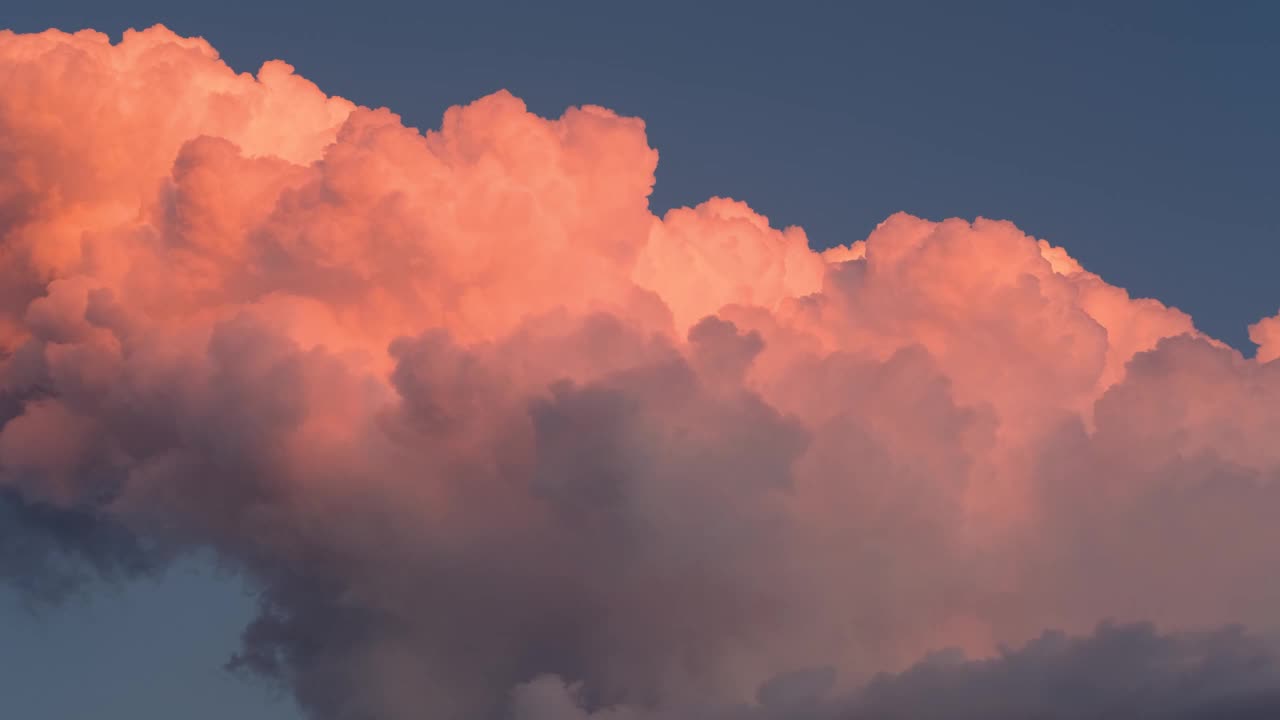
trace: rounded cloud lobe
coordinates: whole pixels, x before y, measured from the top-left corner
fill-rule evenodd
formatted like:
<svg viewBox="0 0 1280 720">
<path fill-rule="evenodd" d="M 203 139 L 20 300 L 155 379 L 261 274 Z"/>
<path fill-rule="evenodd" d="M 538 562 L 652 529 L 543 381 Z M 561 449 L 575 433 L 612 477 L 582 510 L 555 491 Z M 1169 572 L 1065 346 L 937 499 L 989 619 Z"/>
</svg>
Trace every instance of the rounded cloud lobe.
<svg viewBox="0 0 1280 720">
<path fill-rule="evenodd" d="M 1106 283 L 1059 249 L 1004 222 L 889 217 L 864 240 L 816 253 L 799 227 L 779 230 L 745 204 L 719 197 L 656 217 L 647 204 L 657 161 L 640 121 L 589 105 L 543 120 L 505 91 L 447 111 L 439 130 L 418 133 L 393 114 L 327 96 L 280 61 L 236 75 L 207 43 L 152 27 L 113 44 L 101 33 L 0 35 L 0 576 L 40 600 L 64 597 L 84 571 L 116 578 L 153 569 L 174 552 L 210 547 L 258 584 L 262 606 L 229 665 L 284 682 L 314 718 L 513 717 L 518 720 L 677 717 L 1124 717 L 1136 707 L 1167 718 L 1274 712 L 1279 691 L 1270 636 L 1201 629 L 1239 622 L 1264 633 L 1277 629 L 1280 575 L 1270 571 L 1280 534 L 1280 368 L 1275 317 L 1250 328 L 1261 350 L 1251 359 L 1198 332 L 1185 314 Z M 971 661 L 931 653 L 958 647 Z M 1104 624 L 1109 617 L 1161 626 Z"/>
</svg>

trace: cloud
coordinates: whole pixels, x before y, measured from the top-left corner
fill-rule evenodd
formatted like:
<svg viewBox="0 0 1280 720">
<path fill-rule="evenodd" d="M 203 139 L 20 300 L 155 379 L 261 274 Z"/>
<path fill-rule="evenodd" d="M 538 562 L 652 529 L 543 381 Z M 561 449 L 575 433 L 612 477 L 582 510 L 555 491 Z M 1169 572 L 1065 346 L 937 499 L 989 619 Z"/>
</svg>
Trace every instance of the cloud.
<svg viewBox="0 0 1280 720">
<path fill-rule="evenodd" d="M 128 579 L 151 571 L 162 560 L 157 551 L 126 528 L 88 509 L 67 509 L 31 502 L 8 488 L 0 493 L 0 581 L 18 590 L 30 608 L 39 609 L 43 604 L 64 602 L 80 589 L 85 577 Z"/>
<path fill-rule="evenodd" d="M 878 677 L 853 699 L 849 718 L 887 717 L 944 718 L 951 720 L 1044 717 L 1101 718 L 1262 718 L 1280 710 L 1280 672 L 1274 642 L 1250 636 L 1235 628 L 1196 633 L 1160 634 L 1150 624 L 1124 625 L 1103 624 L 1089 637 L 1070 637 L 1060 633 L 1047 633 L 1022 647 L 986 660 L 960 660 L 946 654 L 927 659 L 898 675 Z"/>
<path fill-rule="evenodd" d="M 1027 718 L 1093 718 L 1105 720 L 1140 717 L 1162 720 L 1259 720 L 1280 713 L 1280 664 L 1274 639 L 1251 635 L 1236 626 L 1201 632 L 1160 633 L 1151 624 L 1101 624 L 1089 635 L 1075 636 L 1049 631 L 1018 648 L 1006 648 L 988 659 L 968 659 L 959 651 L 936 652 L 898 673 L 883 673 L 849 693 L 831 693 L 834 671 L 822 668 L 780 675 L 762 686 L 755 701 L 735 706 L 699 706 L 644 708 L 621 705 L 590 708 L 580 685 L 568 684 L 556 676 L 542 676 L 516 687 L 511 696 L 513 720 L 682 720 L 879 720 L 905 718 L 916 720 L 1021 720 Z"/>
<path fill-rule="evenodd" d="M 439 129 L 420 134 L 393 114 L 330 97 L 277 61 L 253 75 L 233 73 L 208 44 L 155 27 L 111 43 L 99 33 L 0 34 L 0 283 L 0 572 L 34 597 L 58 599 L 87 568 L 110 578 L 156 569 L 175 551 L 208 547 L 256 583 L 262 605 L 230 666 L 282 681 L 315 718 L 547 717 L 841 713 L 942 713 L 919 696 L 963 709 L 995 692 L 1012 712 L 1092 713 L 1082 702 L 1144 702 L 1158 718 L 1248 699 L 1239 693 L 1136 696 L 1122 683 L 1076 697 L 1053 694 L 1083 658 L 1134 658 L 1135 683 L 1173 683 L 1163 664 L 1219 667 L 1219 636 L 1185 634 L 1238 621 L 1265 633 L 1277 629 L 1280 586 L 1272 569 L 1280 495 L 1280 381 L 1266 319 L 1251 331 L 1261 350 L 1251 359 L 1198 332 L 1186 314 L 1106 283 L 1059 249 L 1003 221 L 893 217 L 848 246 L 816 253 L 799 228 L 777 229 L 744 203 L 718 198 L 656 217 L 647 206 L 657 160 L 640 120 L 588 105 L 545 120 L 504 91 L 447 111 Z M 1042 635 L 1046 627 L 1082 634 L 1106 617 L 1155 621 L 1172 634 L 1109 625 L 1082 641 Z M 949 646 L 978 659 L 941 666 L 919 659 Z M 1035 683 L 1002 685 L 1029 664 Z"/>
<path fill-rule="evenodd" d="M 1269 362 L 1280 357 L 1280 315 L 1262 319 L 1248 328 L 1250 338 L 1258 347 L 1255 358 L 1260 362 Z"/>
</svg>

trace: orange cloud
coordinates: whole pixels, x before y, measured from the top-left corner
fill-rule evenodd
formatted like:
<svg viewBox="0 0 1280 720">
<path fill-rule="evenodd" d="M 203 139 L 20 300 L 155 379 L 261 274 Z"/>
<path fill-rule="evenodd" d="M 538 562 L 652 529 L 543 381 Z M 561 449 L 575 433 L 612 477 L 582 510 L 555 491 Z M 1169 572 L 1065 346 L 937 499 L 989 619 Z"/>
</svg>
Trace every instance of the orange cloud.
<svg viewBox="0 0 1280 720">
<path fill-rule="evenodd" d="M 1250 338 L 1258 347 L 1255 358 L 1258 362 L 1265 363 L 1280 357 L 1280 315 L 1259 320 L 1248 328 Z"/>
<path fill-rule="evenodd" d="M 420 134 L 392 114 L 327 96 L 280 61 L 236 75 L 207 43 L 155 27 L 112 44 L 101 33 L 0 34 L 0 468 L 0 489 L 29 504 L 110 520 L 156 542 L 213 547 L 261 585 L 263 606 L 234 664 L 284 679 L 316 717 L 470 717 L 499 710 L 510 689 L 586 716 L 547 675 L 564 676 L 601 704 L 751 703 L 762 682 L 799 668 L 830 667 L 845 685 L 951 645 L 982 653 L 1036 637 L 1047 625 L 1080 631 L 1113 614 L 1183 627 L 1232 621 L 1276 625 L 1280 586 L 1271 570 L 1280 471 L 1278 319 L 1254 324 L 1255 360 L 1198 333 L 1188 315 L 1106 283 L 1059 249 L 1002 221 L 889 217 L 866 238 L 818 253 L 800 228 L 777 229 L 746 204 L 719 197 L 657 217 L 648 205 L 657 159 L 640 120 L 588 105 L 545 120 L 505 91 L 447 111 L 439 129 Z"/>
</svg>

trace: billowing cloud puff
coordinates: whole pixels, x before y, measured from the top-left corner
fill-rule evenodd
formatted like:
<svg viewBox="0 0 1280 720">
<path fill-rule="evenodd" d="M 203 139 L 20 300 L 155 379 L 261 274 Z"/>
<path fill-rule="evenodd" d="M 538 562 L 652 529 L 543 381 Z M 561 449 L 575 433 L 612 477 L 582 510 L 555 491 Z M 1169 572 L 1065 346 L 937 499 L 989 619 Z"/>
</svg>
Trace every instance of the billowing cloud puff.
<svg viewBox="0 0 1280 720">
<path fill-rule="evenodd" d="M 1238 621 L 1266 634 L 1280 625 L 1280 576 L 1271 571 L 1280 534 L 1280 382 L 1274 317 L 1251 328 L 1259 353 L 1251 359 L 1197 332 L 1186 314 L 1105 283 L 1060 249 L 1005 222 L 890 217 L 864 239 L 818 253 L 799 228 L 776 229 L 744 203 L 720 198 L 655 216 L 647 204 L 657 161 L 640 121 L 589 105 L 543 120 L 506 92 L 448 110 L 439 129 L 419 134 L 392 114 L 329 97 L 276 61 L 251 76 L 232 72 L 209 45 L 156 27 L 111 43 L 99 33 L 0 35 L 0 575 L 39 600 L 63 597 L 86 571 L 113 578 L 154 569 L 173 552 L 210 547 L 258 585 L 262 607 L 229 665 L 284 682 L 314 718 L 967 717 L 1089 716 L 1138 703 L 1162 718 L 1276 697 L 1271 646 L 1251 634 L 1186 634 Z M 1082 634 L 1108 618 L 1156 621 L 1169 635 L 1108 625 L 1083 640 L 1043 634 L 1047 627 Z M 938 661 L 943 648 L 962 649 L 973 661 Z M 1189 677 L 1199 690 L 1163 693 Z"/>
<path fill-rule="evenodd" d="M 1249 337 L 1259 347 L 1255 358 L 1261 362 L 1268 362 L 1275 359 L 1280 358 L 1280 314 L 1259 321 L 1249 327 Z"/>
</svg>

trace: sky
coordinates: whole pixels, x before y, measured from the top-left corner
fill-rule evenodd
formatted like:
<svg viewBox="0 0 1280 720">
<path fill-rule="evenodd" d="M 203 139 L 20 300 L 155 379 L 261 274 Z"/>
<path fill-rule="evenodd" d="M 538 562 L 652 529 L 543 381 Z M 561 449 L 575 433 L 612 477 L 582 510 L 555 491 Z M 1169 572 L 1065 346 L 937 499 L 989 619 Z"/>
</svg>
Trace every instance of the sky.
<svg viewBox="0 0 1280 720">
<path fill-rule="evenodd" d="M 1231 537 L 1243 547 L 1261 548 L 1270 537 L 1262 521 L 1250 526 L 1249 507 L 1269 507 L 1236 484 L 1261 483 L 1279 468 L 1267 443 L 1277 424 L 1266 404 L 1277 370 L 1248 359 L 1255 353 L 1248 326 L 1280 311 L 1274 268 L 1280 266 L 1274 168 L 1280 163 L 1280 89 L 1271 69 L 1280 66 L 1280 10 L 1272 3 L 30 4 L 5 13 L 3 25 L 19 33 L 87 28 L 107 32 L 113 43 L 128 29 L 161 23 L 180 36 L 202 36 L 233 70 L 253 73 L 267 60 L 283 59 L 321 91 L 370 108 L 387 107 L 419 130 L 439 129 L 450 106 L 466 105 L 502 89 L 523 100 L 529 112 L 551 120 L 572 106 L 600 105 L 622 116 L 644 119 L 642 143 L 634 126 L 588 113 L 549 131 L 499 100 L 444 128 L 457 188 L 525 186 L 527 195 L 517 196 L 512 217 L 522 218 L 521 196 L 563 221 L 577 236 L 625 237 L 647 224 L 646 208 L 662 218 L 669 208 L 695 207 L 713 196 L 746 203 L 776 230 L 762 231 L 754 213 L 724 204 L 665 216 L 627 281 L 656 294 L 674 315 L 675 350 L 696 377 L 698 405 L 669 407 L 663 388 L 681 385 L 657 370 L 599 375 L 597 366 L 565 371 L 580 389 L 555 392 L 532 412 L 533 441 L 545 459 L 563 445 L 564 465 L 534 471 L 532 483 L 589 473 L 582 467 L 632 477 L 652 472 L 662 492 L 644 496 L 643 507 L 665 508 L 645 518 L 635 539 L 602 532 L 578 515 L 577 484 L 539 490 L 562 500 L 573 520 L 560 519 L 605 550 L 553 575 L 607 579 L 601 586 L 631 588 L 609 571 L 634 546 L 665 559 L 663 540 L 691 532 L 675 507 L 729 507 L 724 544 L 753 545 L 782 532 L 782 557 L 758 561 L 809 594 L 838 599 L 862 581 L 881 588 L 864 619 L 849 622 L 851 638 L 871 627 L 886 628 L 871 650 L 815 649 L 819 635 L 750 638 L 770 651 L 764 661 L 737 649 L 696 658 L 716 670 L 702 684 L 666 679 L 667 656 L 621 630 L 616 653 L 585 641 L 564 660 L 560 645 L 546 640 L 544 679 L 509 688 L 518 718 L 587 718 L 586 712 L 615 701 L 688 715 L 686 696 L 738 698 L 740 687 L 804 663 L 826 664 L 855 676 L 868 670 L 901 669 L 938 647 L 959 644 L 973 655 L 997 640 L 1024 649 L 1006 661 L 1033 663 L 1039 652 L 1064 658 L 1063 667 L 1099 648 L 1138 648 L 1156 656 L 1167 647 L 1203 659 L 1205 648 L 1235 647 L 1233 639 L 1151 635 L 1145 628 L 1094 628 L 1105 617 L 1158 621 L 1161 633 L 1243 622 L 1254 631 L 1280 629 L 1266 602 L 1278 595 L 1274 583 L 1260 579 L 1259 552 L 1236 554 L 1236 545 L 1210 541 L 1237 561 L 1225 564 L 1210 557 L 1190 558 L 1186 569 L 1169 559 L 1167 567 L 1146 559 L 1168 539 L 1148 528 L 1179 527 L 1182 539 Z M 531 542 L 530 556 L 501 554 L 515 526 L 540 538 L 524 525 L 523 505 L 477 522 L 484 532 L 455 530 L 451 516 L 421 520 L 442 536 L 425 539 L 389 520 L 411 551 L 372 563 L 370 530 L 316 533 L 321 553 L 335 553 L 325 572 L 296 579 L 285 567 L 311 566 L 313 555 L 243 528 L 274 523 L 243 509 L 275 506 L 267 467 L 242 459 L 258 457 L 274 424 L 255 435 L 257 417 L 353 417 L 352 426 L 372 434 L 377 413 L 366 408 L 391 387 L 408 417 L 431 416 L 437 404 L 472 407 L 456 396 L 463 390 L 501 399 L 535 381 L 507 368 L 503 356 L 512 352 L 577 369 L 577 357 L 594 356 L 612 331 L 532 341 L 515 330 L 542 298 L 597 298 L 630 328 L 654 323 L 642 302 L 609 289 L 627 245 L 605 243 L 579 258 L 548 240 L 527 268 L 496 263 L 476 272 L 473 257 L 445 250 L 414 259 L 427 267 L 467 268 L 432 279 L 461 295 L 480 276 L 477 300 L 440 299 L 439 325 L 454 335 L 443 347 L 415 320 L 437 311 L 399 297 L 395 274 L 312 225 L 394 236 L 443 201 L 413 180 L 397 190 L 407 199 L 378 206 L 341 182 L 373 188 L 400 169 L 378 173 L 360 164 L 366 154 L 418 163 L 412 141 L 375 133 L 382 120 L 368 120 L 368 142 L 322 168 L 326 184 L 357 198 L 335 210 L 297 188 L 297 208 L 258 220 L 255 198 L 228 193 L 215 202 L 202 167 L 232 188 L 294 187 L 290 170 L 238 163 L 224 148 L 200 145 L 184 147 L 171 211 L 185 218 L 169 229 L 170 214 L 143 223 L 180 236 L 186 248 L 218 248 L 230 257 L 267 235 L 290 259 L 299 246 L 340 266 L 376 267 L 357 281 L 296 267 L 274 255 L 253 262 L 282 271 L 271 280 L 246 279 L 198 254 L 174 279 L 175 289 L 141 282 L 104 260 L 90 270 L 65 259 L 60 250 L 32 251 L 31 272 L 7 267 L 14 288 L 38 278 L 41 292 L 3 301 L 7 401 L 19 397 L 7 446 L 0 435 L 0 486 L 77 513 L 84 472 L 95 477 L 111 472 L 88 441 L 74 449 L 60 446 L 63 437 L 106 437 L 106 431 L 81 429 L 136 424 L 138 436 L 163 435 L 144 401 L 123 415 L 100 402 L 91 382 L 58 376 L 54 393 L 66 417 L 91 417 L 94 425 L 65 425 L 64 415 L 32 421 L 34 435 L 18 435 L 17 420 L 35 401 L 18 393 L 14 349 L 36 337 L 47 359 L 51 344 L 86 348 L 76 379 L 93 375 L 83 368 L 110 366 L 90 352 L 97 346 L 66 328 L 64 296 L 85 298 L 91 287 L 111 287 L 128 312 L 155 322 L 145 348 L 185 348 L 189 331 L 223 310 L 245 304 L 256 282 L 332 306 L 348 308 L 345 282 L 391 288 L 389 299 L 351 301 L 351 314 L 315 319 L 307 307 L 291 310 L 253 296 L 267 328 L 213 325 L 209 333 L 234 347 L 275 347 L 276 334 L 309 348 L 309 337 L 326 336 L 329 349 L 364 353 L 403 333 L 415 339 L 392 351 L 394 362 L 348 360 L 344 366 L 395 379 L 370 390 L 343 375 L 320 386 L 342 387 L 341 402 L 315 399 L 309 385 L 299 395 L 300 409 L 260 407 L 260 376 L 224 358 L 206 381 L 237 401 L 217 402 L 217 392 L 194 399 L 181 427 L 213 428 L 195 434 L 176 473 L 218 486 L 219 471 L 255 478 L 222 493 L 175 484 L 190 504 L 130 489 L 122 512 L 133 530 L 159 528 L 183 550 L 211 545 L 261 585 L 274 611 L 294 620 L 246 636 L 250 659 L 231 675 L 222 669 L 235 652 L 245 652 L 238 634 L 258 614 L 253 584 L 229 570 L 217 570 L 206 549 L 115 584 L 92 579 L 71 598 L 47 607 L 16 591 L 0 595 L 0 693 L 18 718 L 359 718 L 372 702 L 359 690 L 325 692 L 349 684 L 391 699 L 372 717 L 421 706 L 414 678 L 443 661 L 418 647 L 387 646 L 379 624 L 332 614 L 346 602 L 307 604 L 301 597 L 329 596 L 327 583 L 367 583 L 385 593 L 389 608 L 377 602 L 354 603 L 362 611 L 404 622 L 405 607 L 426 613 L 458 610 L 418 584 L 394 582 L 398 564 L 437 568 L 429 577 L 455 577 L 464 596 L 478 587 L 531 594 L 559 607 L 596 607 L 603 596 L 624 609 L 604 626 L 640 629 L 676 619 L 704 628 L 718 613 L 694 602 L 655 610 L 635 609 L 603 590 L 583 596 L 543 585 L 501 559 L 511 557 L 536 568 L 560 541 Z M 957 617 L 911 600 L 900 618 L 892 610 L 911 583 L 874 563 L 838 579 L 822 538 L 845 538 L 840 519 L 827 517 L 802 499 L 821 496 L 822 479 L 847 472 L 892 480 L 902 498 L 858 495 L 856 504 L 913 509 L 901 524 L 914 534 L 877 539 L 910 571 L 940 579 L 928 589 L 973 612 Z M 35 104 L 32 99 L 63 94 L 14 94 L 0 129 L 4 157 L 38 164 L 51 157 L 91 157 L 83 185 L 143 188 L 123 202 L 151 202 L 153 186 L 169 174 L 180 143 L 196 136 L 174 137 L 169 155 L 122 163 L 103 148 L 133 148 L 147 121 L 113 115 L 78 135 L 41 135 L 15 119 Z M 285 97 L 283 110 L 266 100 L 244 100 L 245 112 L 275 115 L 250 129 L 203 119 L 200 133 L 223 134 L 249 155 L 278 152 L 292 167 L 312 164 L 350 109 L 320 102 L 306 89 L 282 87 L 261 97 Z M 0 228 L 13 246 L 51 247 L 60 227 L 105 234 L 120 231 L 108 191 L 80 186 L 50 170 L 50 183 L 0 208 Z M 1085 525 L 1044 530 L 1044 546 L 1011 559 L 1008 538 L 1044 520 L 1026 507 L 1040 507 L 1008 487 L 1025 487 L 1068 506 L 1088 502 L 1045 479 L 1069 465 L 1083 477 L 1141 477 L 1140 489 L 1118 482 L 1114 522 L 1091 529 L 1124 549 L 1073 541 Z M 632 399 L 638 424 L 673 414 L 702 429 L 716 429 L 706 445 L 671 454 L 689 466 L 670 467 L 647 458 L 613 469 L 618 440 L 582 432 L 611 418 L 612 406 L 589 391 L 609 377 L 605 389 Z M 773 507 L 713 488 L 686 498 L 666 484 L 669 476 L 755 476 L 727 448 L 753 443 L 763 449 L 753 466 L 799 468 L 779 472 L 798 484 L 797 526 L 821 527 L 827 535 L 761 519 Z M 1047 260 L 1029 272 L 1043 290 L 1040 296 L 1011 280 L 1010 290 L 969 315 L 944 309 L 947 293 L 982 295 L 987 280 L 964 281 L 972 267 L 1028 267 L 1041 261 L 1033 238 L 1064 252 L 1111 287 L 1160 300 L 1154 309 L 1114 297 L 1081 279 L 1067 289 Z M 360 453 L 332 460 L 353 477 L 385 479 L 363 487 L 353 498 L 324 494 L 317 504 L 363 503 L 404 493 L 397 470 L 409 462 L 418 472 L 489 476 L 473 469 L 459 440 L 420 440 L 442 456 L 455 457 L 446 471 L 370 440 Z M 494 611 L 491 632 L 472 635 L 410 621 L 409 636 L 446 636 L 450 679 L 488 689 L 488 674 L 469 670 L 484 653 L 512 653 L 501 634 L 545 616 Z M 556 137 L 543 152 L 573 158 L 553 184 L 524 164 L 538 162 L 504 149 L 500 167 L 466 171 L 473 143 L 503 147 L 503 136 L 487 126 L 521 128 L 530 138 Z M 1139 588 L 1079 595 L 1070 609 L 1036 594 L 1054 584 L 1034 573 L 1013 579 L 1001 575 L 1009 566 L 1062 566 L 1071 588 L 1142 576 L 1144 585 L 1181 594 L 1185 603 L 1158 604 Z M 939 547 L 956 547 L 954 538 L 921 540 L 952 520 L 940 497 L 965 507 L 956 533 L 971 533 L 971 524 L 983 529 L 962 563 L 984 582 L 967 583 L 928 563 Z M 856 339 L 857 348 L 876 348 L 854 375 L 879 378 L 870 386 L 841 381 L 835 352 L 825 366 L 776 349 Z M 1209 478 L 1196 500 L 1242 528 L 1238 538 L 1209 521 L 1202 527 L 1182 505 L 1185 497 L 1154 492 L 1151 477 Z M 824 409 L 824 397 L 850 387 L 848 400 L 869 414 L 857 432 L 830 430 L 861 452 L 855 473 L 823 433 L 838 415 Z M 695 555 L 726 569 L 724 579 L 736 599 L 759 579 L 740 554 L 717 541 L 684 541 Z M 873 708 L 911 693 L 927 672 L 886 681 L 875 693 L 839 687 L 838 708 Z M 313 659 L 306 643 L 288 633 L 350 625 L 350 665 L 322 653 Z M 821 320 L 794 318 L 785 301 L 821 289 L 864 310 L 823 315 Z M 342 484 L 293 456 L 281 461 L 281 484 Z M 439 236 L 482 246 L 511 228 L 427 227 Z M 482 418 L 460 420 L 472 434 L 504 450 L 521 444 L 488 429 L 506 426 L 481 412 Z M 160 359 L 164 351 L 138 352 L 138 385 L 179 372 Z M 1155 343 L 1195 329 L 1241 351 L 1238 362 L 1181 339 Z M 806 606 L 793 598 L 766 598 L 775 612 L 802 612 L 823 620 L 843 617 L 828 605 Z M 739 239 L 723 240 L 717 223 L 740 223 L 733 232 L 785 249 L 777 256 L 740 249 Z M 725 326 L 696 322 L 721 310 L 725 300 L 769 309 L 768 323 L 747 313 L 720 312 Z M 119 249 L 120 267 L 166 268 L 148 249 Z M 997 490 L 960 492 L 955 499 L 928 483 L 953 478 L 957 487 L 974 488 L 977 476 L 995 478 Z M 994 599 L 970 600 L 972 587 L 1004 587 L 1017 598 L 1013 612 Z M 0 559 L 39 545 L 18 532 L 0 533 Z M 666 357 L 620 330 L 613 341 L 634 357 Z M 478 379 L 436 357 L 465 356 L 502 382 Z M 763 407 L 723 390 L 708 378 L 733 375 Z M 672 582 L 720 608 L 719 586 Z M 168 124 L 160 148 L 181 121 L 161 104 L 139 104 Z M 599 627 L 557 618 L 544 631 L 598 633 Z M 128 468 L 130 488 L 163 472 L 155 463 Z M 835 255 L 820 256 L 797 250 L 797 236 L 780 231 L 798 225 L 815 251 L 836 248 Z M 1035 644 L 1038 632 L 1061 627 L 1083 639 Z M 291 359 L 307 378 L 338 372 L 310 359 Z M 927 224 L 952 218 L 1009 220 L 1017 226 Z M 743 634 L 729 619 L 724 630 L 707 633 L 706 648 Z M 300 697 L 299 709 L 287 690 L 254 678 L 282 667 L 285 685 Z M 24 69 L 45 83 L 71 87 L 76 78 Z M 600 277 L 599 286 L 557 275 L 556 266 Z M 147 293 L 178 299 L 169 301 L 182 322 L 168 318 Z M 1098 341 L 1092 327 L 1072 324 L 1082 311 L 1110 333 Z M 933 239 L 914 261 L 893 248 Z M 850 270 L 883 247 L 880 270 Z M 1183 586 L 1180 572 L 1202 571 L 1215 579 Z M 691 263 L 723 273 L 706 280 L 681 269 Z M 486 625 L 484 602 L 458 626 Z M 1081 418 L 1081 437 L 1061 428 L 1063 414 Z M 962 667 L 975 683 L 995 683 L 981 667 Z M 648 147 L 657 151 L 651 195 L 647 198 Z M 309 529 L 329 516 L 286 513 Z M 214 304 L 190 288 L 230 289 Z M 1202 450 L 1175 461 L 1165 450 L 1172 445 Z M 480 207 L 508 207 L 475 189 Z M 71 470 L 48 459 L 84 455 Z M 740 609 L 745 625 L 760 625 L 758 611 Z M 913 616 L 935 632 L 911 636 Z M 308 425 L 301 441 L 330 437 Z M 292 140 L 279 144 L 275 129 L 289 125 Z M 1266 676 L 1249 692 L 1276 692 Z M 683 578 L 680 568 L 662 566 L 662 578 Z M 1071 466 L 1064 457 L 1087 456 L 1092 465 Z M 113 440 L 125 448 L 148 446 L 145 440 Z M 1061 337 L 1035 330 L 1061 322 Z M 725 298 L 704 296 L 704 288 L 725 288 Z M 898 457 L 925 457 L 917 471 Z M 992 570 L 973 557 L 1002 557 Z M 255 351 L 229 350 L 228 357 L 258 357 Z M 926 349 L 920 358 L 902 349 L 917 343 Z M 29 310 L 48 291 L 47 310 Z M 911 391 L 949 382 L 949 391 Z M 1227 661 L 1211 652 L 1206 669 Z M 878 271 L 883 282 L 852 277 Z M 620 665 L 596 671 L 601 657 Z M 743 255 L 721 267 L 714 257 Z M 748 380 L 738 364 L 755 362 Z M 896 212 L 910 213 L 894 222 L 880 224 Z M 426 177 L 425 171 L 405 170 L 406 177 Z M 49 278 L 72 279 L 55 289 Z"/>
</svg>

